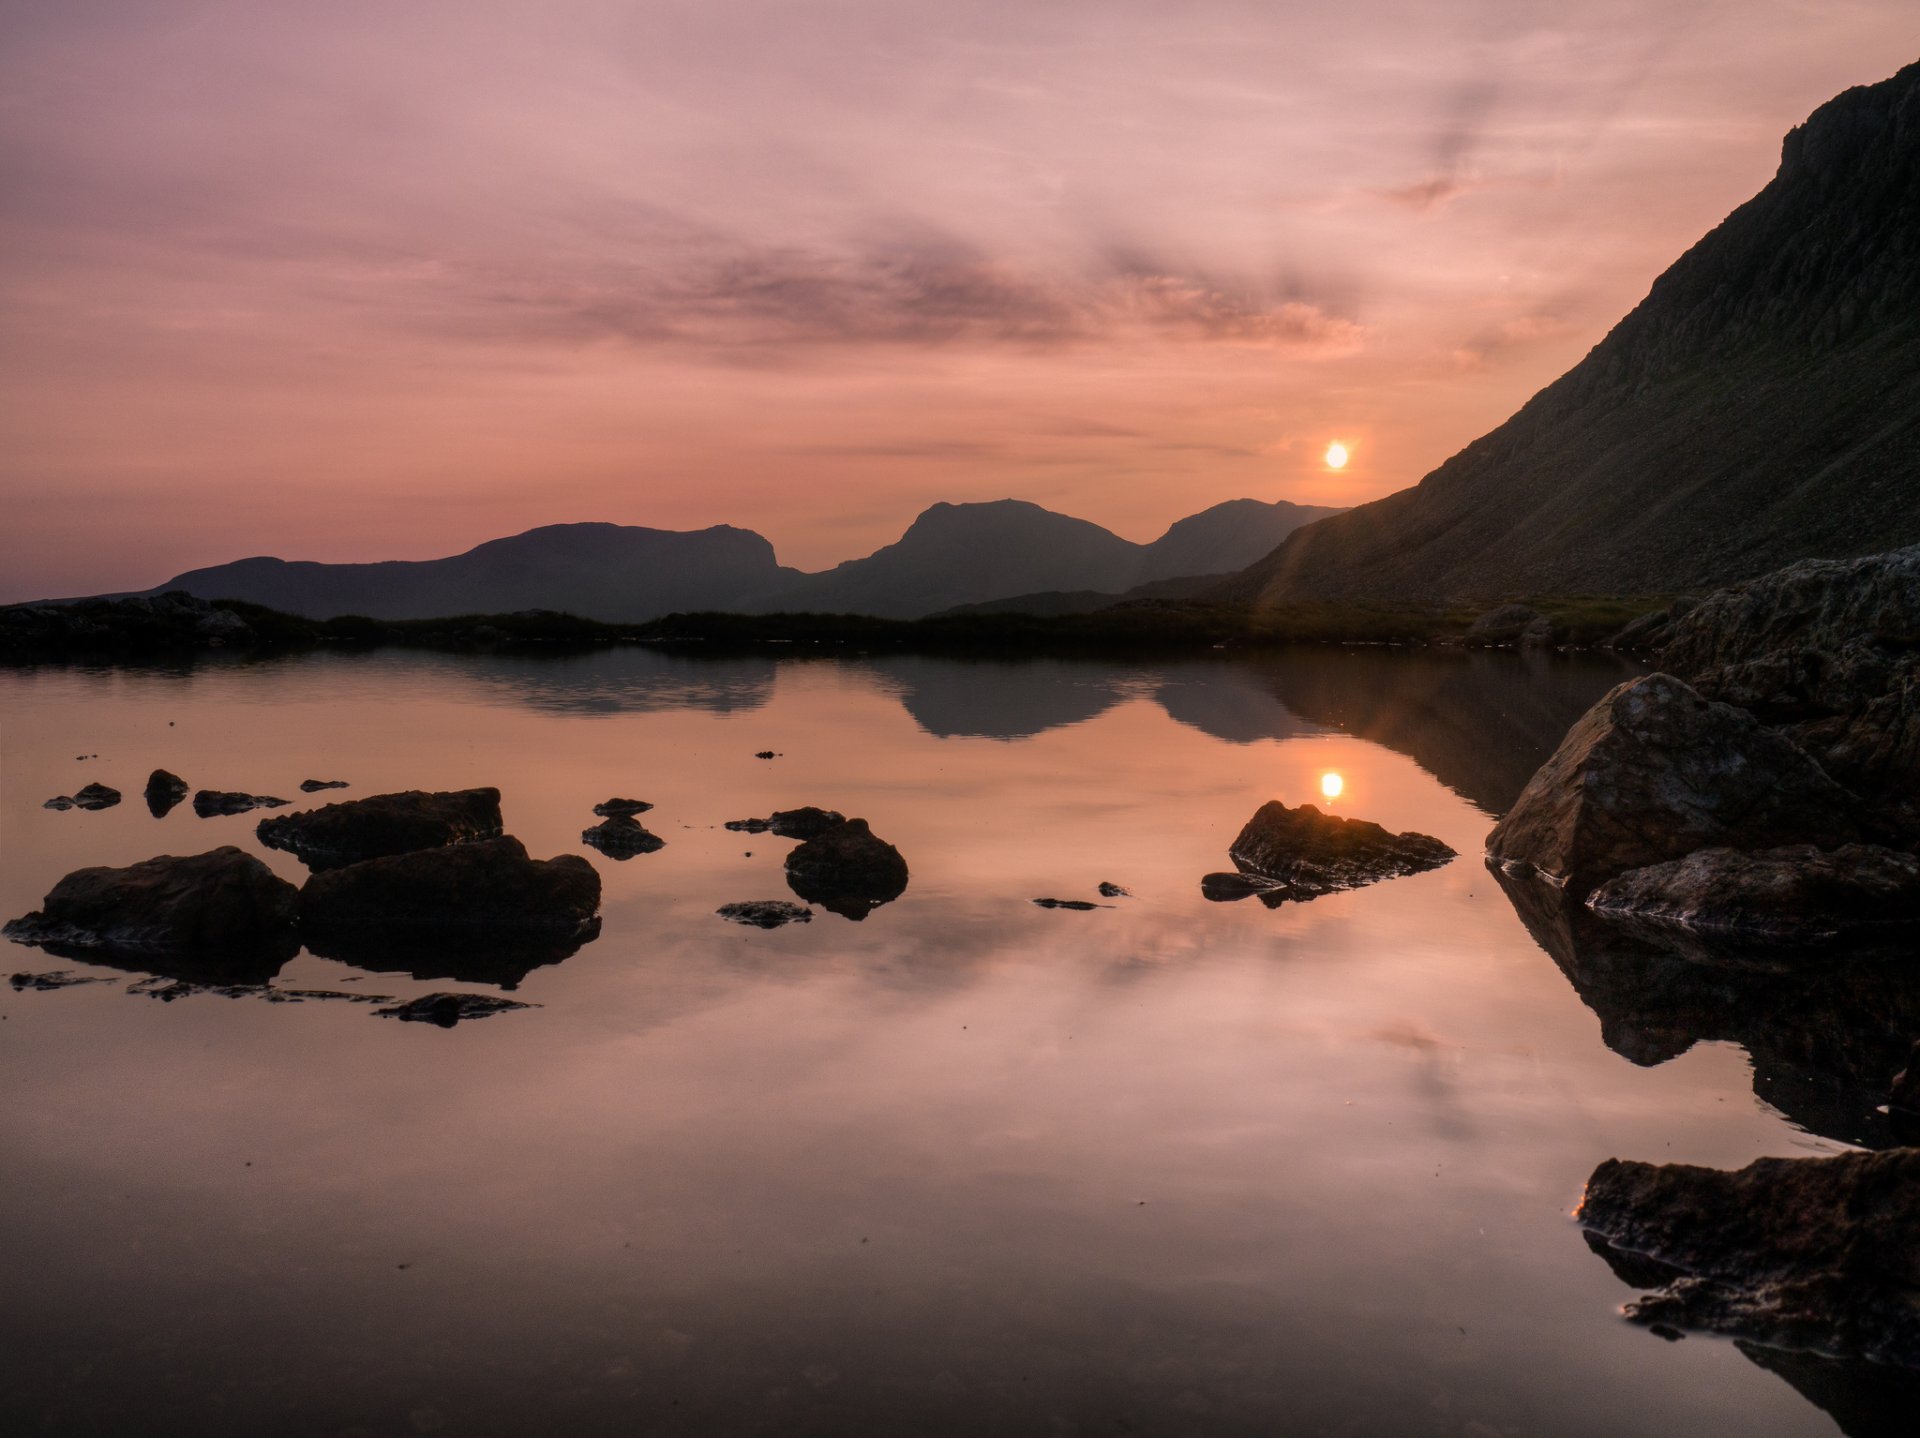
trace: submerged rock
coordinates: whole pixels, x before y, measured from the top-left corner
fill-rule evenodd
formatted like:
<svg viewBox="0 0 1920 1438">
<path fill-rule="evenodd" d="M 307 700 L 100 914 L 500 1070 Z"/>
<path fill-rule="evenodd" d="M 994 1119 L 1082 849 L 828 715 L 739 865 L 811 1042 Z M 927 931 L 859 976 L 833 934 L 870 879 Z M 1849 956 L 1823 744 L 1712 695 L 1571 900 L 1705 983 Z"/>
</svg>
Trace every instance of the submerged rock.
<svg viewBox="0 0 1920 1438">
<path fill-rule="evenodd" d="M 1725 1333 L 1777 1346 L 1920 1367 L 1920 1149 L 1897 1149 L 1824 1158 L 1762 1158 L 1735 1173 L 1683 1164 L 1656 1165 L 1610 1159 L 1594 1170 L 1576 1218 L 1610 1248 L 1663 1265 L 1679 1275 L 1626 1309 L 1634 1321 Z"/>
<path fill-rule="evenodd" d="M 582 841 L 614 859 L 623 861 L 641 854 L 652 853 L 664 847 L 666 842 L 630 816 L 616 815 L 584 831 Z"/>
<path fill-rule="evenodd" d="M 348 781 L 307 779 L 301 782 L 300 787 L 301 791 L 305 793 L 312 793 L 328 790 L 345 788 L 350 786 Z"/>
<path fill-rule="evenodd" d="M 301 926 L 317 934 L 370 930 L 398 936 L 451 931 L 494 937 L 521 931 L 576 935 L 594 920 L 600 900 L 600 876 L 586 860 L 570 854 L 539 862 L 530 858 L 520 840 L 505 836 L 381 857 L 315 873 L 298 895 Z"/>
<path fill-rule="evenodd" d="M 42 807 L 47 810 L 60 811 L 67 811 L 76 807 L 74 799 L 70 796 L 62 795 L 51 798 L 43 803 Z"/>
<path fill-rule="evenodd" d="M 527 1003 L 485 995 L 449 992 L 426 995 L 395 1006 L 377 1011 L 381 1016 L 393 1017 L 406 1022 L 425 1022 L 448 1028 L 463 1020 L 477 1019 L 508 1011 L 538 1007 Z"/>
<path fill-rule="evenodd" d="M 1230 847 L 1229 856 L 1241 872 L 1264 882 L 1260 891 L 1297 901 L 1443 866 L 1457 853 L 1437 838 L 1416 833 L 1393 834 L 1373 822 L 1324 814 L 1311 803 L 1291 809 L 1278 801 L 1269 801 L 1248 821 Z"/>
<path fill-rule="evenodd" d="M 603 817 L 629 817 L 651 810 L 654 806 L 651 802 L 633 799 L 614 797 L 595 805 L 592 810 L 595 815 Z"/>
<path fill-rule="evenodd" d="M 1260 895 L 1269 907 L 1276 907 L 1288 897 L 1284 886 L 1270 879 L 1234 871 L 1219 871 L 1202 876 L 1200 884 L 1203 897 L 1214 902 L 1235 902 Z"/>
<path fill-rule="evenodd" d="M 1083 900 L 1069 900 L 1047 897 L 1032 899 L 1031 903 L 1039 907 L 1050 909 L 1061 909 L 1081 911 L 1089 911 L 1104 907 L 1110 907 Z"/>
<path fill-rule="evenodd" d="M 1107 881 L 1102 881 L 1098 886 L 1098 891 L 1103 897 L 1112 898 L 1133 896 L 1130 890 L 1120 885 Z"/>
<path fill-rule="evenodd" d="M 1717 845 L 1753 851 L 1806 842 L 1825 849 L 1862 839 L 1854 798 L 1793 743 L 1733 706 L 1708 701 L 1672 675 L 1652 674 L 1617 686 L 1578 721 L 1488 838 L 1488 854 L 1503 863 L 1527 866 L 1582 895 L 1616 875 Z"/>
<path fill-rule="evenodd" d="M 783 900 L 762 900 L 730 903 L 716 910 L 717 915 L 731 922 L 769 929 L 796 922 L 810 922 L 813 912 L 807 907 Z"/>
<path fill-rule="evenodd" d="M 1828 852 L 1803 844 L 1750 853 L 1727 848 L 1702 849 L 1677 860 L 1627 871 L 1593 891 L 1586 903 L 1601 915 L 1621 914 L 1707 931 L 1749 934 L 1787 942 L 1825 940 L 1851 929 L 1898 923 L 1920 923 L 1920 857 L 1874 846 L 1850 844 Z"/>
<path fill-rule="evenodd" d="M 83 975 L 66 970 L 38 972 L 17 972 L 11 975 L 9 982 L 14 990 L 52 991 L 70 987 L 119 981 L 114 976 L 102 975 Z"/>
<path fill-rule="evenodd" d="M 800 808 L 775 812 L 767 819 L 752 818 L 727 822 L 724 827 L 737 832 L 758 833 L 771 832 L 778 836 L 808 841 L 846 822 L 840 813 L 810 806 Z"/>
<path fill-rule="evenodd" d="M 155 769 L 148 778 L 143 792 L 143 796 L 151 814 L 156 818 L 164 817 L 188 797 L 190 787 L 184 779 L 164 769 Z"/>
<path fill-rule="evenodd" d="M 208 817 L 237 814 L 263 808 L 274 808 L 286 806 L 290 801 L 282 798 L 254 795 L 232 791 L 200 790 L 193 795 L 193 807 L 197 817 Z"/>
<path fill-rule="evenodd" d="M 485 787 L 458 791 L 404 791 L 327 804 L 321 808 L 265 819 L 257 827 L 258 838 L 269 847 L 293 853 L 315 871 L 495 837 L 502 832 L 499 789 Z"/>
<path fill-rule="evenodd" d="M 723 825 L 729 831 L 752 833 L 763 833 L 771 830 L 771 819 L 749 818 L 740 820 L 728 821 Z"/>
<path fill-rule="evenodd" d="M 74 806 L 84 810 L 95 811 L 115 806 L 121 802 L 122 796 L 119 791 L 100 783 L 89 783 L 72 795 Z"/>
<path fill-rule="evenodd" d="M 906 890 L 909 879 L 908 865 L 898 850 L 872 834 L 865 819 L 853 818 L 831 827 L 802 843 L 789 853 L 785 864 L 789 885 L 800 898 L 853 920 L 863 919 L 872 909 L 893 900 Z"/>
<path fill-rule="evenodd" d="M 66 875 L 47 895 L 41 909 L 7 923 L 3 933 L 14 941 L 82 955 L 93 949 L 128 955 L 186 955 L 248 959 L 265 954 L 279 959 L 291 954 L 297 891 L 258 859 L 230 846 L 193 856 L 161 856 L 126 867 L 88 867 Z"/>
</svg>

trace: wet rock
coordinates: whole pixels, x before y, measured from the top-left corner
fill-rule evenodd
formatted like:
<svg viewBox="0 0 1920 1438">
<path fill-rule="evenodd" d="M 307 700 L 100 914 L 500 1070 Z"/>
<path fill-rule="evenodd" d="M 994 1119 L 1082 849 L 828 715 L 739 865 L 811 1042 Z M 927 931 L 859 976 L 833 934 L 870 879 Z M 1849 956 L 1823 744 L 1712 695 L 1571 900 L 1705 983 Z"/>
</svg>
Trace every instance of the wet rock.
<svg viewBox="0 0 1920 1438">
<path fill-rule="evenodd" d="M 757 752 L 754 757 L 764 760 L 770 760 L 780 756 L 774 751 L 766 750 Z"/>
<path fill-rule="evenodd" d="M 1618 874 L 1591 894 L 1587 905 L 1603 916 L 1622 914 L 1708 931 L 1750 934 L 1786 942 L 1827 940 L 1849 929 L 1920 921 L 1920 858 L 1886 848 L 1849 844 L 1828 852 L 1804 844 L 1750 853 L 1727 848 L 1700 849 L 1682 858 Z"/>
<path fill-rule="evenodd" d="M 155 769 L 149 777 L 142 794 L 152 816 L 156 818 L 162 818 L 187 798 L 190 788 L 185 780 L 165 769 Z"/>
<path fill-rule="evenodd" d="M 849 819 L 798 845 L 786 858 L 788 884 L 800 898 L 849 919 L 861 920 L 874 908 L 896 899 L 906 888 L 910 877 L 907 863 L 896 848 L 873 835 L 865 819 Z"/>
<path fill-rule="evenodd" d="M 1793 743 L 1733 706 L 1708 701 L 1670 674 L 1651 674 L 1616 687 L 1578 721 L 1488 838 L 1488 854 L 1500 862 L 1530 867 L 1582 895 L 1615 875 L 1717 845 L 1753 851 L 1806 842 L 1827 849 L 1862 839 L 1854 798 Z"/>
<path fill-rule="evenodd" d="M 193 795 L 193 807 L 196 815 L 202 818 L 248 812 L 256 809 L 284 807 L 291 801 L 282 798 L 254 795 L 233 791 L 200 790 Z"/>
<path fill-rule="evenodd" d="M 15 972 L 8 981 L 14 990 L 52 991 L 70 987 L 119 981 L 113 976 L 75 974 L 70 970 L 39 972 Z"/>
<path fill-rule="evenodd" d="M 84 810 L 95 811 L 115 806 L 121 802 L 122 796 L 119 791 L 100 783 L 90 783 L 72 795 L 74 806 Z"/>
<path fill-rule="evenodd" d="M 744 820 L 727 821 L 724 826 L 728 830 L 739 832 L 754 833 L 763 833 L 771 830 L 771 819 L 749 818 Z"/>
<path fill-rule="evenodd" d="M 604 818 L 619 817 L 630 817 L 650 810 L 655 806 L 650 802 L 616 796 L 593 806 L 593 814 Z"/>
<path fill-rule="evenodd" d="M 370 932 L 399 939 L 450 933 L 496 939 L 513 933 L 578 934 L 594 921 L 600 898 L 600 877 L 587 861 L 571 854 L 536 862 L 515 837 L 505 836 L 381 857 L 315 873 L 298 895 L 301 927 L 316 935 Z"/>
<path fill-rule="evenodd" d="M 811 921 L 812 912 L 809 908 L 783 900 L 763 900 L 732 903 L 723 906 L 715 912 L 728 921 L 770 930 L 788 923 Z"/>
<path fill-rule="evenodd" d="M 538 1006 L 487 995 L 460 993 L 436 993 L 417 998 L 390 1008 L 377 1010 L 381 1016 L 393 1017 L 405 1022 L 427 1022 L 449 1029 L 460 1021 L 484 1018 L 495 1014 Z"/>
<path fill-rule="evenodd" d="M 665 846 L 665 841 L 630 816 L 616 815 L 584 831 L 582 841 L 613 859 L 624 861 L 638 855 L 655 852 Z"/>
<path fill-rule="evenodd" d="M 1200 882 L 1202 896 L 1213 902 L 1234 902 L 1259 895 L 1273 908 L 1286 899 L 1284 886 L 1263 877 L 1232 871 L 1222 871 L 1204 875 Z"/>
<path fill-rule="evenodd" d="M 499 791 L 491 786 L 460 791 L 404 791 L 327 804 L 321 808 L 265 819 L 257 827 L 258 838 L 269 847 L 293 853 L 315 871 L 496 837 L 502 830 Z"/>
<path fill-rule="evenodd" d="M 307 779 L 301 782 L 299 787 L 303 793 L 313 793 L 328 790 L 345 788 L 350 786 L 348 781 Z"/>
<path fill-rule="evenodd" d="M 84 955 L 93 950 L 126 955 L 179 954 L 247 960 L 264 954 L 282 958 L 290 952 L 297 891 L 258 859 L 230 846 L 190 857 L 161 856 L 130 866 L 85 868 L 66 875 L 47 895 L 41 909 L 6 924 L 4 934 L 15 941 Z"/>
<path fill-rule="evenodd" d="M 1104 897 L 1110 898 L 1125 897 L 1132 897 L 1131 891 L 1123 886 L 1103 880 L 1098 886 L 1098 892 Z"/>
<path fill-rule="evenodd" d="M 1071 900 L 1047 897 L 1034 899 L 1030 902 L 1036 906 L 1048 909 L 1061 909 L 1081 911 L 1089 911 L 1104 907 L 1110 907 L 1083 900 Z"/>
<path fill-rule="evenodd" d="M 72 797 L 63 795 L 52 798 L 44 802 L 42 807 L 47 810 L 62 811 L 67 811 L 75 808 L 75 802 Z"/>
<path fill-rule="evenodd" d="M 1779 1347 L 1920 1367 L 1920 1148 L 1823 1158 L 1762 1158 L 1735 1173 L 1680 1164 L 1657 1165 L 1609 1159 L 1593 1172 L 1576 1218 L 1610 1248 L 1654 1261 L 1681 1274 L 1626 1310 L 1634 1321 L 1731 1334 Z"/>
<path fill-rule="evenodd" d="M 790 810 L 773 812 L 767 825 L 775 835 L 804 841 L 814 839 L 846 822 L 843 814 L 811 806 L 806 806 Z"/>
<path fill-rule="evenodd" d="M 1456 856 L 1455 851 L 1438 839 L 1416 833 L 1393 834 L 1373 822 L 1325 814 L 1309 803 L 1290 809 L 1278 801 L 1269 801 L 1247 822 L 1228 851 L 1239 871 L 1271 882 L 1267 892 L 1298 901 L 1440 867 Z"/>
</svg>

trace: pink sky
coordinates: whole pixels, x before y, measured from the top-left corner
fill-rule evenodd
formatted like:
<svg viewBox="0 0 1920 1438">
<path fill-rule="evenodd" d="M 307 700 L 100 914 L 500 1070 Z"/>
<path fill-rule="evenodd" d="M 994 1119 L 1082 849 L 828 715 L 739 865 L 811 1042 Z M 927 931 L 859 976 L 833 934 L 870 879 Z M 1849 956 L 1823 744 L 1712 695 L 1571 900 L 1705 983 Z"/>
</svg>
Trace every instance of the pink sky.
<svg viewBox="0 0 1920 1438">
<path fill-rule="evenodd" d="M 0 600 L 147 586 L 189 567 L 260 553 L 326 560 L 432 557 L 541 523 L 593 519 L 687 529 L 726 521 L 760 530 L 788 563 L 816 569 L 887 543 L 928 503 L 1020 496 L 1147 540 L 1176 518 L 1233 496 L 1351 504 L 1408 485 L 1576 361 L 1682 251 L 1769 178 L 1783 132 L 1843 87 L 1877 81 L 1920 54 L 1913 0 L 1564 0 L 1033 4 L 1033 0 L 655 0 L 332 0 L 65 0 L 0 6 L 0 303 L 5 313 Z M 1355 456 L 1337 475 L 1320 458 L 1335 438 Z"/>
</svg>

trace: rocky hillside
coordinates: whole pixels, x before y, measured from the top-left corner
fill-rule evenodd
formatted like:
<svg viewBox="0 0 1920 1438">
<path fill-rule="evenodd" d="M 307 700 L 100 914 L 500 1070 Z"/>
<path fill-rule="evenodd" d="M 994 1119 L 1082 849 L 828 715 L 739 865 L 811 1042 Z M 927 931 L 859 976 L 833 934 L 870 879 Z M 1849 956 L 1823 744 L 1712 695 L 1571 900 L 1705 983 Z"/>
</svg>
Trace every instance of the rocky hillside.
<svg viewBox="0 0 1920 1438">
<path fill-rule="evenodd" d="M 1787 136 L 1776 178 L 1661 275 L 1645 299 L 1579 365 L 1414 487 L 1310 527 L 1218 591 L 1220 598 L 1276 603 L 1305 599 L 1495 598 L 1513 594 L 1670 593 L 1737 582 L 1801 558 L 1846 558 L 1920 541 L 1920 63 L 1882 83 L 1845 91 Z"/>
</svg>

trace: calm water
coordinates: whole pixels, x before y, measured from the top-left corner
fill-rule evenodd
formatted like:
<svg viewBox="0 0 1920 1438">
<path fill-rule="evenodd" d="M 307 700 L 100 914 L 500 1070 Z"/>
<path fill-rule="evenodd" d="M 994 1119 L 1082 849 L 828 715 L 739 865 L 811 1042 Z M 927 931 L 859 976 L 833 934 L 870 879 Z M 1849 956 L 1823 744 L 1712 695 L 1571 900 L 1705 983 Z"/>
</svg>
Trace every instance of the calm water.
<svg viewBox="0 0 1920 1438">
<path fill-rule="evenodd" d="M 1618 1317 L 1630 1294 L 1568 1219 L 1592 1166 L 1612 1155 L 1727 1165 L 1882 1140 L 1865 1081 L 1753 1019 L 1754 1003 L 1672 975 L 1676 959 L 1599 953 L 1550 912 L 1522 915 L 1478 860 L 1489 824 L 1576 715 L 1623 672 L 1601 663 L 1336 651 L 1184 665 L 671 659 L 627 649 L 549 660 L 375 654 L 163 671 L 4 670 L 3 917 L 26 912 L 69 869 L 240 843 L 297 883 L 303 866 L 253 840 L 253 817 L 149 816 L 138 792 L 155 765 L 202 785 L 295 796 L 304 777 L 350 779 L 344 798 L 406 787 L 500 786 L 509 828 L 538 856 L 586 852 L 605 879 L 603 936 L 514 989 L 537 1007 L 446 1030 L 377 1018 L 369 1006 L 199 994 L 164 1003 L 113 984 L 0 995 L 6 1206 L 0 1400 L 9 1432 L 263 1434 L 1833 1434 L 1836 1421 L 1760 1360 L 1709 1337 L 1666 1343 Z M 1319 800 L 1325 774 L 1344 780 L 1337 811 L 1441 836 L 1464 856 L 1443 870 L 1279 910 L 1205 902 L 1197 885 L 1260 802 Z M 907 894 L 868 917 L 755 932 L 713 917 L 722 902 L 784 896 L 784 840 L 725 831 L 722 822 L 811 802 L 866 817 L 912 864 Z M 618 864 L 581 847 L 592 804 L 615 793 L 651 799 L 665 850 Z M 470 984 L 362 971 L 302 953 L 274 983 L 406 996 Z M 1106 879 L 1138 896 L 1089 913 L 1035 909 L 1034 896 L 1087 897 Z M 100 814 L 39 807 L 92 779 L 128 794 Z M 1882 1038 L 1844 994 L 1827 1000 L 1870 1051 Z M 9 968 L 95 970 L 10 945 Z"/>
</svg>

